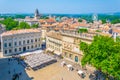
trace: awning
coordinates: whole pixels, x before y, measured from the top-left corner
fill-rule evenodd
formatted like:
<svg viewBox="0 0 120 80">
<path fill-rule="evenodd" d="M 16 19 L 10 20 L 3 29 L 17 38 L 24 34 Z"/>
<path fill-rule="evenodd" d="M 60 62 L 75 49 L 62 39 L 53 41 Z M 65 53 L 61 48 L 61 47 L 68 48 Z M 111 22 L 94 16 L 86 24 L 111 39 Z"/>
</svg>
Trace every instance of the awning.
<svg viewBox="0 0 120 80">
<path fill-rule="evenodd" d="M 20 54 L 20 56 L 24 56 L 29 55 L 34 53 L 28 52 L 27 52 L 25 53 Z"/>
<path fill-rule="evenodd" d="M 42 50 L 35 50 L 37 51 L 26 52 L 18 55 L 21 56 L 25 56 L 36 53 L 40 53 L 44 51 Z"/>
</svg>

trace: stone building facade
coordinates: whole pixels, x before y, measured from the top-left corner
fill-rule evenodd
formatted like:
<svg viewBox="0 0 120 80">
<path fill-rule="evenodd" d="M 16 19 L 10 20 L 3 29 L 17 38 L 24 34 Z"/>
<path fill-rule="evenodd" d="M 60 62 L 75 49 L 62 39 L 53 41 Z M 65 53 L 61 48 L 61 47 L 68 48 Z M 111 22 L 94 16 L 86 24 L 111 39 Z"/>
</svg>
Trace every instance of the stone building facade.
<svg viewBox="0 0 120 80">
<path fill-rule="evenodd" d="M 24 52 L 36 50 L 41 48 L 41 31 L 37 29 L 26 29 L 22 30 L 15 30 L 4 32 L 1 36 L 1 42 L 2 40 L 1 48 L 3 56 L 8 56 L 16 54 L 19 54 Z"/>
<path fill-rule="evenodd" d="M 83 55 L 82 51 L 80 49 L 80 43 L 81 41 L 84 42 L 88 43 L 89 45 L 92 41 L 93 35 L 87 34 L 83 34 L 85 33 L 80 34 L 76 32 L 64 31 L 61 32 L 62 38 L 62 56 L 68 60 L 69 60 L 78 64 L 81 64 L 81 60 Z"/>
<path fill-rule="evenodd" d="M 55 43 L 51 43 L 54 42 L 59 42 L 60 46 L 57 47 L 60 48 L 62 52 L 60 52 L 63 57 L 68 60 L 74 62 L 78 64 L 81 64 L 81 60 L 83 55 L 82 50 L 81 52 L 79 45 L 80 47 L 80 42 L 83 41 L 81 42 L 85 42 L 89 44 L 92 42 L 94 34 L 90 33 L 85 33 L 79 34 L 78 32 L 72 31 L 60 31 L 59 36 L 53 36 L 59 32 L 54 32 L 52 35 L 47 35 L 46 38 L 47 49 L 48 51 L 50 47 L 51 51 L 54 51 L 55 50 L 54 46 L 55 48 Z M 58 41 L 56 38 L 56 37 L 60 38 Z M 48 40 L 52 40 L 52 42 L 51 42 Z M 49 46 L 50 43 L 52 46 Z M 51 32 L 47 33 L 49 34 Z"/>
<path fill-rule="evenodd" d="M 50 51 L 56 54 L 57 55 L 63 54 L 62 53 L 62 38 L 61 34 L 53 31 L 51 31 L 47 34 L 46 39 L 46 47 L 47 49 L 45 50 Z"/>
</svg>

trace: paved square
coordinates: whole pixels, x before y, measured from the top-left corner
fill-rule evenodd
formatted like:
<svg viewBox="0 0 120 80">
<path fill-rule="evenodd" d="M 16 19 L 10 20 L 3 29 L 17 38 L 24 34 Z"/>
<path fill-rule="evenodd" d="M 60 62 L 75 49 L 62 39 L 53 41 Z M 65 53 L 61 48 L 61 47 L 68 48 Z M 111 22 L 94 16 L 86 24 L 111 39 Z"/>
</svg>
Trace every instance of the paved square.
<svg viewBox="0 0 120 80">
<path fill-rule="evenodd" d="M 31 70 L 33 69 L 28 70 L 24 68 L 21 64 L 18 64 L 17 60 L 12 59 L 12 61 L 10 61 L 6 58 L 4 59 L 0 59 L 0 80 L 12 80 L 12 76 L 16 73 L 21 73 L 22 71 L 22 75 L 20 77 L 19 75 L 19 80 L 90 80 L 89 79 L 88 75 L 83 79 L 79 76 L 78 77 L 77 71 L 73 70 L 74 71 L 68 71 L 68 70 L 67 66 L 63 67 L 61 66 L 61 62 L 63 61 L 59 61 L 53 64 L 47 66 L 36 71 Z M 10 75 L 9 73 L 10 70 Z M 34 79 L 31 79 L 32 78 Z"/>
<path fill-rule="evenodd" d="M 36 71 L 30 70 L 29 72 L 27 69 L 27 72 L 30 77 L 34 77 L 34 79 L 33 80 L 89 80 L 88 76 L 87 76 L 83 79 L 79 76 L 78 77 L 77 71 L 73 70 L 75 71 L 68 71 L 67 67 L 65 67 L 67 66 L 63 67 L 59 64 L 62 62 L 58 62 L 56 63 L 55 63 L 46 67 L 43 68 Z"/>
</svg>

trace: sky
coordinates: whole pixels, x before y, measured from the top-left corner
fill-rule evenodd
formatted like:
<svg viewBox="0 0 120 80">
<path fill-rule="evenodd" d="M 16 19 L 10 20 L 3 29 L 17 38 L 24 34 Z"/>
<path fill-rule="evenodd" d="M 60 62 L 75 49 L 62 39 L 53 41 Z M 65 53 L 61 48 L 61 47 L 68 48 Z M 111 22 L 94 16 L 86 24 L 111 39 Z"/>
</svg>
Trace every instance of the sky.
<svg viewBox="0 0 120 80">
<path fill-rule="evenodd" d="M 74 14 L 89 13 L 107 13 L 120 12 L 120 0 L 0 0 L 0 13 L 34 13 L 35 9 L 38 8 L 39 12 L 42 13 L 53 13 L 68 14 Z"/>
</svg>

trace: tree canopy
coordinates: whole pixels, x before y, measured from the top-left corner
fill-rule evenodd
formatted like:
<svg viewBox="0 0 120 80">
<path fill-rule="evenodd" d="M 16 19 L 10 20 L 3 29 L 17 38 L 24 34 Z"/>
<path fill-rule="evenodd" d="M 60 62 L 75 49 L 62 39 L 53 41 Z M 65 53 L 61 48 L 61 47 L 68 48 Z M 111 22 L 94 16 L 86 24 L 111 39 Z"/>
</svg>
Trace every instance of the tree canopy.
<svg viewBox="0 0 120 80">
<path fill-rule="evenodd" d="M 100 30 L 96 30 L 96 32 L 102 32 Z"/>
<path fill-rule="evenodd" d="M 106 21 L 106 19 L 102 19 L 102 24 L 108 23 Z"/>
<path fill-rule="evenodd" d="M 120 19 L 114 19 L 116 20 L 112 20 L 111 23 L 113 24 L 120 23 Z"/>
<path fill-rule="evenodd" d="M 6 26 L 6 30 L 11 30 L 17 26 L 18 26 L 19 22 L 18 21 L 14 21 L 12 18 L 8 18 L 0 22 Z"/>
<path fill-rule="evenodd" d="M 33 24 L 31 27 L 28 23 L 24 22 L 22 22 L 18 23 L 20 22 L 13 20 L 15 19 L 9 18 L 6 19 L 2 21 L 0 21 L 0 23 L 4 24 L 6 26 L 6 30 L 13 30 L 24 29 L 37 28 L 39 27 L 39 24 Z"/>
<path fill-rule="evenodd" d="M 18 29 L 16 30 L 21 29 L 30 29 L 31 28 L 29 24 L 25 22 L 20 22 L 19 25 L 12 29 Z"/>
<path fill-rule="evenodd" d="M 78 30 L 78 33 L 84 33 L 88 32 L 88 30 L 84 28 L 82 28 Z"/>
<path fill-rule="evenodd" d="M 78 19 L 78 22 L 82 22 L 82 19 Z"/>
<path fill-rule="evenodd" d="M 34 24 L 33 23 L 32 28 L 38 28 L 39 26 L 39 24 Z"/>
<path fill-rule="evenodd" d="M 113 38 L 112 38 L 105 36 L 95 36 L 93 42 L 89 45 L 83 42 L 80 43 L 80 49 L 83 51 L 84 55 L 82 59 L 82 65 L 85 66 L 86 64 L 90 64 L 96 68 L 96 69 L 101 71 L 106 74 L 115 78 L 119 80 L 120 78 L 120 42 L 114 42 Z"/>
<path fill-rule="evenodd" d="M 120 42 L 120 37 L 116 37 L 116 41 L 119 42 Z"/>
</svg>

